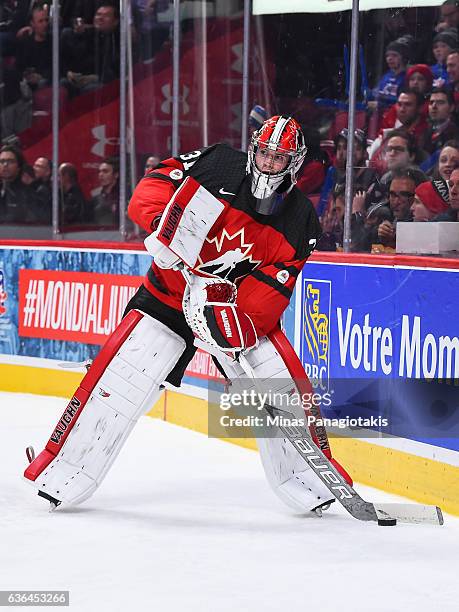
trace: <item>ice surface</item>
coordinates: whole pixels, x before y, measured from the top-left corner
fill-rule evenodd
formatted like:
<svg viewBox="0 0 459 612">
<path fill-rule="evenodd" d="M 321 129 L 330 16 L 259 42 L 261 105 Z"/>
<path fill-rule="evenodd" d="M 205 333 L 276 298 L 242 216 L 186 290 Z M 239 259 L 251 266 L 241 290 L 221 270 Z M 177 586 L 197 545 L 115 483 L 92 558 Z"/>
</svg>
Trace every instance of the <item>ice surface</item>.
<svg viewBox="0 0 459 612">
<path fill-rule="evenodd" d="M 269 611 L 346 612 L 446 612 L 459 610 L 458 564 L 459 519 L 446 515 L 444 526 L 408 525 L 385 527 L 355 521 L 336 502 L 322 518 L 296 515 L 273 496 L 267 484 L 256 453 L 150 418 L 142 418 L 103 484 L 92 498 L 79 507 L 48 512 L 48 504 L 20 477 L 26 465 L 25 447 L 31 443 L 39 453 L 67 402 L 61 399 L 0 392 L 0 589 L 70 589 L 70 611 L 158 611 L 265 612 Z M 392 501 L 399 499 L 360 485 L 357 490 L 368 500 Z"/>
</svg>

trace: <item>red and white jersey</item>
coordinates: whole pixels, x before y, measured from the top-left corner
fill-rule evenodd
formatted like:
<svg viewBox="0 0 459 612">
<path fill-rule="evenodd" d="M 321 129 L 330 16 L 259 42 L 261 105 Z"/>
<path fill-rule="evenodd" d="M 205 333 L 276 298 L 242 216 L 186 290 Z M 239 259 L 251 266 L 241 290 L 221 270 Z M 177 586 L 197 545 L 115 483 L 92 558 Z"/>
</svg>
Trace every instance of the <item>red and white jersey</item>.
<svg viewBox="0 0 459 612">
<path fill-rule="evenodd" d="M 165 160 L 138 183 L 130 202 L 128 212 L 132 220 L 150 233 L 155 228 L 165 207 L 186 176 L 191 176 L 222 202 L 226 208 L 212 228 L 201 250 L 195 270 L 199 274 L 217 276 L 230 280 L 238 286 L 237 302 L 240 309 L 251 317 L 259 337 L 268 334 L 277 324 L 291 297 L 297 277 L 321 235 L 320 225 L 313 206 L 295 186 L 283 202 L 281 214 L 275 215 L 262 215 L 256 212 L 250 188 L 250 177 L 246 176 L 247 155 L 222 143 L 208 148 Z M 145 287 L 161 302 L 180 311 L 185 283 L 180 271 L 159 269 L 153 262 L 144 282 Z"/>
</svg>

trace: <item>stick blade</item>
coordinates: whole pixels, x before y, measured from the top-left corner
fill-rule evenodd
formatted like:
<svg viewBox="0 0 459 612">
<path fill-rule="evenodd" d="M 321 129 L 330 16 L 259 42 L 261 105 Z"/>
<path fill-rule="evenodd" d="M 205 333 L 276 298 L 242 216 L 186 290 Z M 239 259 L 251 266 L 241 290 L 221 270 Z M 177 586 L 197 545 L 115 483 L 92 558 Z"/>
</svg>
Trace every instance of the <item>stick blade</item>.
<svg viewBox="0 0 459 612">
<path fill-rule="evenodd" d="M 379 519 L 393 518 L 402 523 L 425 523 L 439 525 L 443 525 L 444 521 L 441 509 L 437 506 L 397 503 L 373 503 Z"/>
</svg>

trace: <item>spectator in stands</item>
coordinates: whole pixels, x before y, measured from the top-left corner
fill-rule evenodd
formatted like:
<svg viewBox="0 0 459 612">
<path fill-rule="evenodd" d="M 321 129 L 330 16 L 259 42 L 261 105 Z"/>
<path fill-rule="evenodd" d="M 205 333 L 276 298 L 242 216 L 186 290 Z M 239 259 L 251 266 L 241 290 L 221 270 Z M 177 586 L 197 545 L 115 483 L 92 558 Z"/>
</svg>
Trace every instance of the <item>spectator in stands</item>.
<svg viewBox="0 0 459 612">
<path fill-rule="evenodd" d="M 145 163 L 144 172 L 144 174 L 146 174 L 158 166 L 161 160 L 159 156 L 155 155 L 153 155 L 148 157 Z"/>
<path fill-rule="evenodd" d="M 396 240 L 396 224 L 401 221 L 412 221 L 411 209 L 414 199 L 417 181 L 409 170 L 396 170 L 393 174 L 389 191 L 389 205 L 392 216 L 392 221 L 383 221 L 378 227 L 378 237 L 380 242 L 385 246 L 395 248 Z"/>
<path fill-rule="evenodd" d="M 40 183 L 50 183 L 51 179 L 52 169 L 52 161 L 45 157 L 39 157 L 34 161 L 33 168 L 36 181 L 40 181 Z"/>
<path fill-rule="evenodd" d="M 435 90 L 432 93 L 429 100 L 429 116 L 428 118 L 429 126 L 422 137 L 420 143 L 421 148 L 430 154 L 442 148 L 447 141 L 459 138 L 459 129 L 453 118 L 454 106 L 454 101 L 451 92 L 444 88 Z"/>
<path fill-rule="evenodd" d="M 387 129 L 401 128 L 410 133 L 418 140 L 422 135 L 427 126 L 426 120 L 422 113 L 422 109 L 424 102 L 423 96 L 418 92 L 411 90 L 406 90 L 399 94 L 395 107 L 395 121 L 388 115 L 383 119 L 382 128 L 382 132 Z"/>
<path fill-rule="evenodd" d="M 449 29 L 459 27 L 459 4 L 458 0 L 445 0 L 441 6 L 440 11 L 440 17 L 435 29 L 439 32 Z"/>
<path fill-rule="evenodd" d="M 76 167 L 72 163 L 65 162 L 60 165 L 58 173 L 60 189 L 60 205 L 61 223 L 64 225 L 82 223 L 85 219 L 86 202 L 81 189 L 78 183 L 78 175 Z"/>
<path fill-rule="evenodd" d="M 447 211 L 433 218 L 433 221 L 446 221 L 459 222 L 459 168 L 455 168 L 452 172 L 450 177 L 448 181 L 449 193 L 449 203 L 450 207 Z"/>
<path fill-rule="evenodd" d="M 383 141 L 392 129 L 403 128 L 404 131 L 413 135 L 417 143 L 422 137 L 427 127 L 427 123 L 426 119 L 422 114 L 422 109 L 424 102 L 423 96 L 419 93 L 411 90 L 407 90 L 400 93 L 395 107 L 395 113 L 391 110 L 384 116 L 380 132 L 370 148 L 369 155 L 371 161 L 374 158 Z"/>
<path fill-rule="evenodd" d="M 367 141 L 365 131 L 358 129 L 353 133 L 355 134 L 354 143 L 354 154 L 353 165 L 354 171 L 353 182 L 354 192 L 364 191 L 367 197 L 371 195 L 373 199 L 380 197 L 381 193 L 379 182 L 378 174 L 376 170 L 367 166 Z M 338 138 L 337 150 L 341 139 L 341 151 L 344 151 L 344 165 L 346 164 L 347 154 L 347 146 L 348 130 L 344 127 Z M 337 183 L 344 183 L 345 175 L 337 177 Z"/>
<path fill-rule="evenodd" d="M 31 33 L 20 38 L 17 44 L 17 50 L 16 59 L 18 71 L 32 90 L 44 87 L 50 85 L 52 74 L 52 40 L 49 31 L 49 19 L 48 10 L 39 4 L 35 4 L 32 9 L 30 20 Z"/>
<path fill-rule="evenodd" d="M 3 65 L 0 59 L 0 135 L 3 142 L 30 127 L 32 120 L 32 108 L 31 91 L 29 87 L 22 82 L 19 74 L 15 67 Z"/>
<path fill-rule="evenodd" d="M 407 69 L 406 76 L 406 82 L 409 90 L 419 92 L 425 99 L 432 90 L 433 78 L 433 74 L 429 66 L 425 64 L 415 64 Z"/>
<path fill-rule="evenodd" d="M 447 184 L 443 181 L 428 181 L 422 183 L 416 187 L 414 200 L 411 209 L 413 221 L 418 222 L 423 222 L 432 220 L 435 216 L 446 211 L 448 208 L 449 197 Z"/>
<path fill-rule="evenodd" d="M 37 197 L 38 205 L 38 217 L 40 222 L 48 224 L 51 222 L 52 214 L 52 187 L 51 183 L 52 165 L 51 161 L 45 157 L 39 157 L 34 161 L 33 168 L 35 180 L 32 185 L 33 188 Z"/>
<path fill-rule="evenodd" d="M 90 210 L 90 218 L 95 224 L 101 227 L 114 228 L 119 226 L 119 201 L 120 197 L 119 186 L 119 163 L 117 159 L 113 158 L 106 158 L 99 166 L 98 176 L 99 184 L 99 191 L 92 199 L 89 206 Z"/>
<path fill-rule="evenodd" d="M 432 175 L 434 179 L 443 179 L 444 181 L 448 181 L 453 170 L 459 167 L 459 141 L 447 141 L 439 153 L 438 165 L 433 172 Z"/>
<path fill-rule="evenodd" d="M 434 84 L 435 87 L 441 87 L 445 85 L 449 82 L 449 78 L 446 67 L 447 57 L 457 46 L 457 30 L 444 30 L 436 35 L 433 40 L 432 53 L 437 63 L 430 67 L 435 79 Z"/>
<path fill-rule="evenodd" d="M 69 30 L 62 34 L 61 43 L 62 64 L 65 76 L 61 83 L 68 89 L 71 96 L 93 90 L 119 77 L 120 49 L 119 24 L 119 12 L 116 6 L 103 2 L 96 11 L 93 22 L 94 26 L 93 30 L 85 30 L 81 32 Z"/>
<path fill-rule="evenodd" d="M 96 11 L 96 4 L 100 4 L 95 0 L 62 0 L 60 14 L 61 20 L 64 28 L 75 28 L 76 30 L 81 32 L 92 27 L 94 15 Z"/>
<path fill-rule="evenodd" d="M 342 249 L 343 239 L 345 204 L 345 189 L 344 185 L 337 185 L 332 192 L 332 199 L 328 208 L 322 219 L 321 224 L 323 233 L 316 248 L 321 251 L 335 251 Z"/>
<path fill-rule="evenodd" d="M 335 251 L 342 250 L 343 240 L 345 205 L 345 184 L 337 184 L 334 188 L 330 205 L 321 222 L 323 233 L 318 245 L 318 250 L 325 251 Z M 366 222 L 367 214 L 365 206 L 366 195 L 364 191 L 354 191 L 354 195 L 352 203 L 351 230 L 351 250 L 355 252 L 369 251 L 371 247 L 371 243 L 368 238 L 370 233 L 366 231 Z"/>
<path fill-rule="evenodd" d="M 396 104 L 393 105 L 385 112 L 381 122 L 381 130 L 379 134 L 384 133 L 384 129 L 391 129 L 405 125 L 409 130 L 409 122 L 413 119 L 411 109 L 414 113 L 414 107 L 409 98 L 409 92 L 414 92 L 417 94 L 416 99 L 416 107 L 418 107 L 416 114 L 417 123 L 414 124 L 421 133 L 428 114 L 428 97 L 431 91 L 433 82 L 433 74 L 430 69 L 426 64 L 416 64 L 407 69 L 404 85 L 400 92 Z"/>
<path fill-rule="evenodd" d="M 379 185 L 377 170 L 367 167 L 366 162 L 367 155 L 366 148 L 367 142 L 365 132 L 358 128 L 354 133 L 354 157 L 353 161 L 354 177 L 354 191 L 365 191 L 368 205 L 371 199 L 377 200 L 382 195 Z M 343 184 L 345 180 L 345 174 L 347 154 L 347 149 L 348 129 L 344 128 L 334 139 L 335 145 L 335 157 L 334 164 L 328 169 L 322 190 L 317 212 L 321 216 L 326 208 L 330 194 L 336 185 Z"/>
<path fill-rule="evenodd" d="M 454 98 L 456 114 L 459 112 L 459 50 L 455 50 L 447 56 L 447 61 L 446 65 L 449 81 L 447 87 L 452 93 Z"/>
<path fill-rule="evenodd" d="M 30 7 L 30 0 L 3 0 L 0 4 L 0 58 L 10 56 L 14 56 L 16 52 L 16 35 L 21 28 L 27 23 L 27 19 Z"/>
<path fill-rule="evenodd" d="M 22 182 L 21 178 L 22 172 L 25 162 L 21 151 L 12 145 L 4 145 L 0 150 L 0 223 L 4 224 L 27 223 L 32 223 L 36 221 L 35 207 L 36 203 L 34 192 L 30 187 Z"/>
<path fill-rule="evenodd" d="M 384 110 L 396 102 L 400 90 L 404 82 L 407 64 L 410 54 L 410 46 L 411 42 L 409 37 L 401 37 L 388 44 L 385 55 L 386 62 L 390 70 L 383 75 L 374 92 L 375 100 L 379 109 Z"/>
<path fill-rule="evenodd" d="M 390 131 L 381 148 L 384 158 L 386 173 L 380 178 L 380 183 L 383 193 L 387 196 L 390 184 L 393 178 L 393 173 L 400 170 L 409 170 L 418 183 L 428 180 L 426 174 L 419 169 L 418 165 L 422 154 L 417 147 L 413 136 L 402 129 Z"/>
<path fill-rule="evenodd" d="M 367 211 L 355 216 L 355 224 L 352 230 L 352 252 L 371 252 L 373 244 L 377 244 L 379 240 L 377 231 L 380 224 L 384 221 L 392 221 L 392 214 L 388 206 L 381 202 L 370 205 Z"/>
</svg>

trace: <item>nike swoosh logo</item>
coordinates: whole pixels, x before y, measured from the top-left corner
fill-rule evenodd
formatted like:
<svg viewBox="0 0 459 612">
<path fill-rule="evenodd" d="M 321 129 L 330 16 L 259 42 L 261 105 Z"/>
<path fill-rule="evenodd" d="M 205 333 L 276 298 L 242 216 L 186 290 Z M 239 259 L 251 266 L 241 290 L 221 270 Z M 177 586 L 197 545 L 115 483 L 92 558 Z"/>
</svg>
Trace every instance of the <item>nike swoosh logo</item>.
<svg viewBox="0 0 459 612">
<path fill-rule="evenodd" d="M 219 193 L 223 195 L 228 195 L 235 196 L 236 194 L 231 192 L 225 191 L 223 187 L 221 189 L 220 187 Z"/>
</svg>

